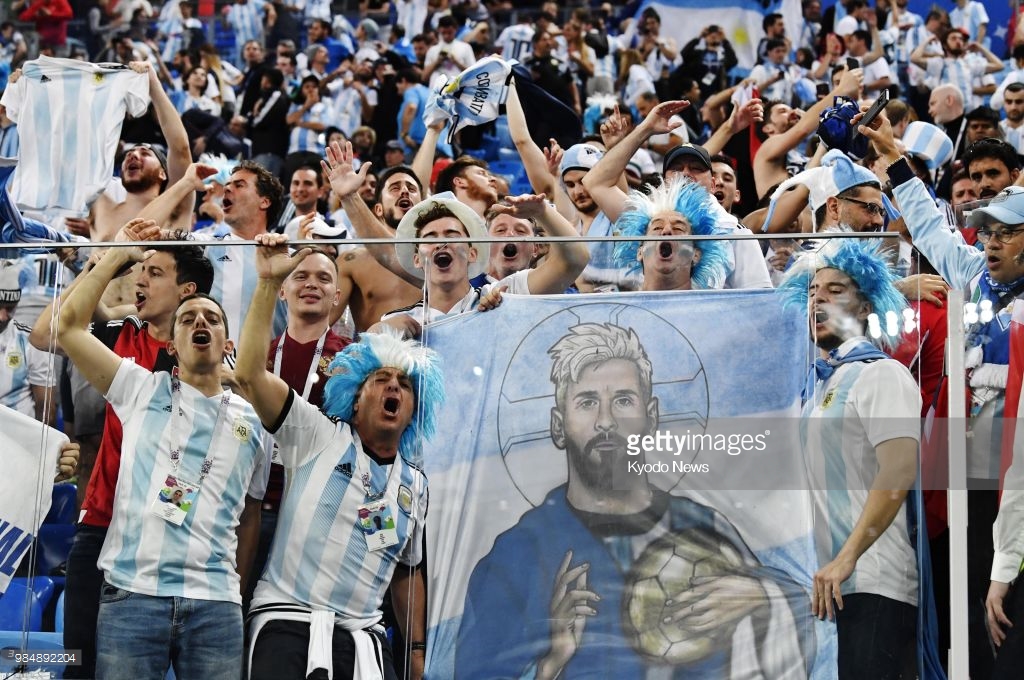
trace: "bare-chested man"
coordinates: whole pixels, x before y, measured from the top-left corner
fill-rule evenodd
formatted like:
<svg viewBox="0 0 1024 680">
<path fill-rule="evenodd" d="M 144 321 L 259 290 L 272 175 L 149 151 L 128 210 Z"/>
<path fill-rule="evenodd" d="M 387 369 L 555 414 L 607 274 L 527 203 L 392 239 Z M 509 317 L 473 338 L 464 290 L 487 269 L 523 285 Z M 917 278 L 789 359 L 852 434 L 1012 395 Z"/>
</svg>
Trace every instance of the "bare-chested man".
<svg viewBox="0 0 1024 680">
<path fill-rule="evenodd" d="M 339 313 L 348 305 L 351 312 L 356 331 L 361 332 L 378 322 L 383 314 L 415 303 L 421 296 L 420 289 L 404 281 L 379 264 L 364 246 L 344 252 L 339 259 L 339 279 L 338 288 L 340 296 Z M 422 199 L 422 187 L 413 170 L 406 166 L 396 166 L 386 170 L 378 179 L 376 201 L 371 211 L 358 192 L 339 197 L 351 222 L 356 226 L 369 220 L 383 222 L 393 233 L 407 211 Z"/>
<path fill-rule="evenodd" d="M 191 162 L 191 154 L 187 134 L 181 119 L 160 83 L 155 72 L 147 62 L 132 62 L 131 66 L 136 72 L 149 72 L 149 92 L 156 116 L 168 148 L 167 157 L 159 150 L 146 145 L 138 145 L 128 150 L 121 165 L 121 180 L 127 196 L 118 202 L 107 192 L 102 193 L 92 205 L 89 223 L 75 220 L 68 220 L 68 229 L 83 236 L 86 228 L 92 241 L 111 241 L 122 226 L 140 215 L 141 211 L 167 187 L 181 179 Z M 102 302 L 110 307 L 134 304 L 134 275 L 117 279 L 108 287 Z M 194 192 L 174 210 L 171 221 L 163 227 L 190 230 L 194 197 Z"/>
</svg>

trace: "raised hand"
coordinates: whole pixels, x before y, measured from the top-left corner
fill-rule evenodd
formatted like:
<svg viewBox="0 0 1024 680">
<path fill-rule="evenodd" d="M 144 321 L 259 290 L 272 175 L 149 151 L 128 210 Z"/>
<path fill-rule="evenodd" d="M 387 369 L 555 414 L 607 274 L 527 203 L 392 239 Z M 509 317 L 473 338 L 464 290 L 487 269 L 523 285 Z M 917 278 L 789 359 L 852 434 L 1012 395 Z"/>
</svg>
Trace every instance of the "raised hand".
<svg viewBox="0 0 1024 680">
<path fill-rule="evenodd" d="M 326 159 L 321 161 L 321 165 L 327 175 L 331 188 L 339 198 L 344 199 L 356 193 L 362 186 L 371 166 L 369 162 L 362 163 L 358 172 L 355 171 L 353 162 L 354 156 L 351 143 L 347 141 L 342 145 L 334 141 L 326 150 Z"/>
<path fill-rule="evenodd" d="M 516 217 L 525 218 L 540 219 L 544 214 L 548 207 L 545 195 L 525 194 L 518 196 L 510 196 L 505 199 L 507 205 L 499 203 L 491 207 L 496 212 L 512 215 Z"/>
<path fill-rule="evenodd" d="M 255 265 L 260 279 L 281 282 L 313 251 L 309 248 L 304 248 L 293 254 L 289 253 L 287 244 L 288 238 L 284 234 L 268 233 L 262 233 L 255 236 L 257 244 Z"/>
<path fill-rule="evenodd" d="M 560 167 L 564 152 L 556 139 L 552 138 L 549 141 L 549 146 L 544 148 L 543 151 L 547 165 L 547 169 L 550 174 L 557 179 L 560 179 Z"/>
<path fill-rule="evenodd" d="M 601 600 L 600 596 L 587 588 L 588 562 L 570 568 L 573 554 L 570 549 L 566 554 L 556 575 L 555 586 L 550 606 L 550 649 L 543 659 L 539 660 L 537 678 L 554 678 L 558 676 L 577 651 L 581 642 L 587 618 L 596 615 L 596 611 L 590 605 Z"/>
<path fill-rule="evenodd" d="M 652 109 L 641 124 L 649 131 L 651 136 L 668 133 L 683 124 L 678 121 L 672 123 L 671 118 L 690 106 L 690 102 L 686 100 L 674 100 L 660 103 Z"/>
<path fill-rule="evenodd" d="M 633 128 L 633 122 L 630 115 L 621 113 L 617 104 L 615 110 L 601 126 L 600 131 L 602 141 L 605 145 L 606 149 L 610 149 L 628 135 Z"/>
</svg>

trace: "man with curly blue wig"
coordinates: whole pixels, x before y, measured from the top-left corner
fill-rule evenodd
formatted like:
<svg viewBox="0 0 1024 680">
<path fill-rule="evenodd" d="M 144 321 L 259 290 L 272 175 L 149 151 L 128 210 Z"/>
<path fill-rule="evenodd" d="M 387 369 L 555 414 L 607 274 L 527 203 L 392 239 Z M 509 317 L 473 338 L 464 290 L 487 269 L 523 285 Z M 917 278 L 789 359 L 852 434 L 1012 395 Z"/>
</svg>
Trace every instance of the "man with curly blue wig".
<svg viewBox="0 0 1024 680">
<path fill-rule="evenodd" d="M 711 289 L 722 287 L 728 274 L 729 258 L 726 245 L 719 241 L 705 240 L 696 242 L 684 240 L 660 241 L 625 241 L 617 243 L 614 250 L 615 265 L 629 272 L 643 272 L 642 290 L 687 290 L 692 288 Z M 715 229 L 714 198 L 701 185 L 678 178 L 651 190 L 648 194 L 632 190 L 615 228 L 623 236 L 660 235 L 674 237 L 689 235 L 712 235 Z"/>
<path fill-rule="evenodd" d="M 825 357 L 815 362 L 801 419 L 800 434 L 814 501 L 814 533 L 820 568 L 814 576 L 811 607 L 814 615 L 837 622 L 839 679 L 899 678 L 914 647 L 918 600 L 917 564 L 909 533 L 905 497 L 916 479 L 921 395 L 909 371 L 866 339 L 868 333 L 890 348 L 899 340 L 890 321 L 901 319 L 906 302 L 893 285 L 896 278 L 876 241 L 841 239 L 797 259 L 778 289 L 787 305 L 798 305 L 808 312 L 811 336 Z"/>
<path fill-rule="evenodd" d="M 415 462 L 421 441 L 434 433 L 436 410 L 445 396 L 438 356 L 423 346 L 388 334 L 367 333 L 334 357 L 324 391 L 323 412 L 312 406 L 265 367 L 273 308 L 282 282 L 311 251 L 305 248 L 290 256 L 283 235 L 260 234 L 256 262 L 259 280 L 242 333 L 247 338 L 238 356 L 236 379 L 267 429 L 274 434 L 286 476 L 286 491 L 279 515 L 277 536 L 251 604 L 250 679 L 304 678 L 322 668 L 331 677 L 397 679 L 381 620 L 381 603 L 389 586 L 396 618 L 410 647 L 411 676 L 422 677 L 426 626 L 425 582 L 419 565 L 427 505 L 427 481 Z"/>
</svg>

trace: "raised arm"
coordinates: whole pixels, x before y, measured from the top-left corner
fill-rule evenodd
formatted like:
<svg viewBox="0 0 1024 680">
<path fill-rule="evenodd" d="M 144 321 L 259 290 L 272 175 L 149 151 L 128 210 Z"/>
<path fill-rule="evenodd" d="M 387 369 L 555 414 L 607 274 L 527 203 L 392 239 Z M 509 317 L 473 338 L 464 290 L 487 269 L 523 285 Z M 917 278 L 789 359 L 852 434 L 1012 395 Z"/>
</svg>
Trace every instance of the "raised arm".
<svg viewBox="0 0 1024 680">
<path fill-rule="evenodd" d="M 556 180 L 549 171 L 546 157 L 542 150 L 535 143 L 530 135 L 524 111 L 516 89 L 515 78 L 510 82 L 506 104 L 506 109 L 509 131 L 521 159 L 528 178 L 534 191 L 552 196 L 554 195 Z"/>
<path fill-rule="evenodd" d="M 140 211 L 139 218 L 152 220 L 164 228 L 173 228 L 173 218 L 179 206 L 186 200 L 194 200 L 195 192 L 205 188 L 204 180 L 216 174 L 218 169 L 208 165 L 196 163 L 190 165 L 182 177 Z"/>
<path fill-rule="evenodd" d="M 285 381 L 266 369 L 266 364 L 270 343 L 272 321 L 282 283 L 301 261 L 313 251 L 305 248 L 292 255 L 288 254 L 287 237 L 281 234 L 257 234 L 256 268 L 259 279 L 244 322 L 240 337 L 248 338 L 245 342 L 240 344 L 235 367 L 235 377 L 241 393 L 252 405 L 264 426 L 269 429 L 277 425 L 291 390 Z"/>
<path fill-rule="evenodd" d="M 741 106 L 734 106 L 729 116 L 703 146 L 711 157 L 720 153 L 731 138 L 736 134 L 746 129 L 754 122 L 763 120 L 764 109 L 762 100 L 755 98 L 747 101 Z"/>
<path fill-rule="evenodd" d="M 363 163 L 358 172 L 354 171 L 352 163 L 353 156 L 351 143 L 347 142 L 343 146 L 335 142 L 326 151 L 326 158 L 321 164 L 328 177 L 332 189 L 339 198 L 358 238 L 394 239 L 393 235 L 386 225 L 377 218 L 357 193 L 370 169 L 371 163 Z M 422 285 L 422 280 L 414 277 L 405 270 L 398 261 L 393 244 L 389 243 L 369 243 L 364 246 L 382 266 L 409 283 L 418 287 Z"/>
<path fill-rule="evenodd" d="M 84 275 L 62 306 L 58 322 L 57 337 L 67 356 L 76 366 L 87 380 L 102 394 L 107 393 L 119 365 L 122 359 L 88 331 L 88 325 L 104 291 L 112 279 L 124 265 L 144 259 L 141 248 L 118 247 L 109 249 L 93 269 Z M 158 238 L 161 229 L 151 220 L 134 219 L 121 230 L 127 240 L 140 241 Z"/>
<path fill-rule="evenodd" d="M 836 88 L 803 113 L 799 120 L 786 132 L 770 137 L 762 144 L 755 157 L 753 165 L 758 194 L 763 195 L 770 186 L 764 178 L 772 176 L 772 164 L 785 158 L 787 153 L 798 146 L 803 140 L 817 129 L 821 113 L 834 103 L 834 96 L 845 96 L 856 100 L 863 78 L 863 69 L 848 69 L 843 72 L 840 82 Z"/>
<path fill-rule="evenodd" d="M 445 128 L 447 121 L 442 120 L 428 125 L 423 139 L 415 155 L 411 166 L 424 191 L 423 199 L 429 195 L 430 180 L 436 151 L 436 147 L 441 134 Z M 408 125 L 403 124 L 403 129 L 408 130 L 411 126 L 411 120 Z M 404 138 L 408 133 L 400 135 Z"/>
<path fill-rule="evenodd" d="M 583 178 L 583 183 L 593 199 L 613 224 L 622 213 L 627 195 L 619 186 L 619 182 L 629 161 L 636 152 L 651 136 L 671 132 L 679 123 L 671 123 L 671 118 L 689 106 L 689 102 L 684 100 L 664 102 L 654 107 L 644 120 L 638 125 L 623 139 L 608 151 L 603 157 Z"/>
</svg>

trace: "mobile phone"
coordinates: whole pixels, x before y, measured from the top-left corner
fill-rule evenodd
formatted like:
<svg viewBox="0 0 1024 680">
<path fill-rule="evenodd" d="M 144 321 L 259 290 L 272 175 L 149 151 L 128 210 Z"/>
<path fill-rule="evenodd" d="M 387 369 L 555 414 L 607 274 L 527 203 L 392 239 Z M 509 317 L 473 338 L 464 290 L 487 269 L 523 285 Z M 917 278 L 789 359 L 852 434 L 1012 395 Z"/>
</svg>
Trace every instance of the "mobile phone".
<svg viewBox="0 0 1024 680">
<path fill-rule="evenodd" d="M 831 89 L 828 83 L 818 83 L 816 87 L 816 94 L 819 99 L 828 95 Z"/>
<path fill-rule="evenodd" d="M 889 100 L 889 93 L 888 89 L 883 89 L 874 103 L 864 115 L 858 125 L 869 126 L 885 107 Z M 860 134 L 859 129 L 854 131 L 855 136 Z"/>
<path fill-rule="evenodd" d="M 858 59 L 853 57 L 846 57 L 846 66 L 848 70 L 856 69 L 861 67 Z"/>
</svg>

